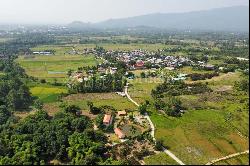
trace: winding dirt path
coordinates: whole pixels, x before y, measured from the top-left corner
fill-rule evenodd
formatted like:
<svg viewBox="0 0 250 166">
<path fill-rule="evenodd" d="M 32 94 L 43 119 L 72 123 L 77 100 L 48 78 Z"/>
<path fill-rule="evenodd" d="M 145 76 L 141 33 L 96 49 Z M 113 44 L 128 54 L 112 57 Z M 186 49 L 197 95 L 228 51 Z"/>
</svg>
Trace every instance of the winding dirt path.
<svg viewBox="0 0 250 166">
<path fill-rule="evenodd" d="M 169 156 L 173 159 L 179 164 L 182 165 L 186 165 L 178 158 L 170 151 L 164 148 L 163 147 L 163 151 Z M 154 141 L 156 141 L 154 134 L 155 136 L 155 128 L 152 121 L 151 120 L 147 113 L 143 116 L 149 121 L 149 123 L 151 127 L 151 135 Z M 128 83 L 125 87 L 124 93 L 125 93 L 128 99 L 138 107 L 139 107 L 139 104 L 131 98 L 131 97 L 128 93 Z"/>
<path fill-rule="evenodd" d="M 213 160 L 207 163 L 206 165 L 211 165 L 220 161 L 226 160 L 232 158 L 245 154 L 249 154 L 249 150 L 245 150 L 247 151 L 235 153 L 224 157 Z"/>
</svg>

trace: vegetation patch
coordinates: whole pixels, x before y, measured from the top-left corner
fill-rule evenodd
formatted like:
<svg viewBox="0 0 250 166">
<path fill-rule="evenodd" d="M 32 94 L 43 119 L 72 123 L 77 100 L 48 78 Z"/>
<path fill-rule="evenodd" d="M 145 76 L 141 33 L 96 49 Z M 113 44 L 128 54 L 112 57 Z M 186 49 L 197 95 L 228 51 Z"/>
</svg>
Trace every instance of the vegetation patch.
<svg viewBox="0 0 250 166">
<path fill-rule="evenodd" d="M 121 110 L 128 109 L 132 110 L 136 108 L 133 104 L 131 104 L 129 100 L 125 98 L 114 93 L 90 93 L 82 94 L 78 93 L 80 94 L 73 94 L 66 97 L 62 100 L 71 104 L 78 105 L 81 109 L 86 110 L 88 110 L 87 102 L 89 101 L 93 102 L 94 105 L 100 107 L 98 106 L 108 105 L 113 107 L 118 110 Z"/>
<path fill-rule="evenodd" d="M 174 162 L 176 161 L 171 158 L 166 154 L 162 152 L 157 154 L 144 158 L 144 162 L 148 165 L 178 165 L 178 163 Z"/>
<path fill-rule="evenodd" d="M 60 95 L 68 92 L 67 89 L 58 87 L 50 87 L 42 86 L 38 86 L 36 87 L 32 87 L 31 90 L 30 90 L 33 96 L 38 97 L 41 101 L 45 103 L 49 103 L 58 101 L 59 98 L 58 98 Z"/>
</svg>

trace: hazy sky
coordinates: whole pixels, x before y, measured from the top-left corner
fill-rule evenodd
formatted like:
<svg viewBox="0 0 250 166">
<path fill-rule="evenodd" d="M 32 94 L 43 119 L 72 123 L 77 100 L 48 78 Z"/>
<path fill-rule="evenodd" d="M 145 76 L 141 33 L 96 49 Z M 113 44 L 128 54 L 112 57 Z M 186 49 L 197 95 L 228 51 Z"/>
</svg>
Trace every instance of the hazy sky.
<svg viewBox="0 0 250 166">
<path fill-rule="evenodd" d="M 245 6 L 249 6 L 249 0 L 0 0 L 0 22 L 3 23 L 69 23 L 76 20 L 86 22 L 96 22 L 101 21 L 112 18 L 119 18 L 154 13 L 160 13 L 182 12 L 200 10 L 223 7 L 243 5 Z"/>
</svg>

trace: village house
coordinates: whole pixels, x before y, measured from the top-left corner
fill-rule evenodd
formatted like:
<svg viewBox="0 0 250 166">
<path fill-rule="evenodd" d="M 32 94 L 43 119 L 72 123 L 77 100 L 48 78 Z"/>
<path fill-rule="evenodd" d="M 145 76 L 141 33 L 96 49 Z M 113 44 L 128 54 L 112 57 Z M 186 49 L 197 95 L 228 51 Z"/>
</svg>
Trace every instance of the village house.
<svg viewBox="0 0 250 166">
<path fill-rule="evenodd" d="M 203 68 L 207 70 L 214 70 L 215 68 L 215 66 L 214 65 L 206 64 L 207 65 L 202 65 Z"/>
<path fill-rule="evenodd" d="M 51 55 L 51 52 L 45 51 L 34 51 L 33 54 L 38 55 Z"/>
<path fill-rule="evenodd" d="M 105 125 L 107 127 L 111 125 L 113 120 L 113 119 L 112 115 L 106 114 L 105 115 L 103 121 L 103 125 Z"/>
<path fill-rule="evenodd" d="M 145 62 L 149 62 L 154 67 L 160 68 L 161 67 L 167 67 L 174 68 L 179 67 L 185 65 L 189 65 L 193 63 L 191 60 L 185 57 L 179 56 L 159 55 L 154 52 L 149 52 L 145 50 L 139 49 L 140 50 L 126 51 L 117 51 L 111 50 L 105 51 L 101 53 L 97 51 L 94 49 L 85 49 L 85 53 L 89 51 L 94 53 L 95 54 L 97 58 L 104 59 L 102 60 L 106 61 L 101 64 L 109 64 L 109 62 L 105 59 L 104 55 L 108 55 L 114 58 L 118 61 L 120 61 L 125 62 L 129 70 L 144 69 L 145 69 Z M 109 71 L 112 75 L 113 74 L 117 71 L 116 70 L 110 68 Z M 204 65 L 204 62 L 200 62 L 199 65 Z M 102 73 L 105 71 L 101 70 L 98 72 Z M 133 61 L 137 62 L 133 65 L 131 65 L 135 62 Z"/>
<path fill-rule="evenodd" d="M 98 70 L 98 72 L 103 74 L 107 74 L 107 72 L 105 68 L 101 67 L 99 67 Z"/>
<path fill-rule="evenodd" d="M 143 69 L 144 67 L 144 62 L 141 60 L 140 60 L 136 62 L 135 67 L 137 69 Z"/>
<path fill-rule="evenodd" d="M 126 116 L 127 114 L 125 110 L 121 111 L 118 111 L 118 116 Z"/>
<path fill-rule="evenodd" d="M 117 68 L 113 68 L 115 67 L 111 68 L 110 69 L 110 74 L 115 74 L 117 72 Z"/>
<path fill-rule="evenodd" d="M 119 139 L 121 139 L 125 138 L 125 134 L 118 128 L 117 127 L 114 131 L 116 135 L 117 135 Z"/>
</svg>

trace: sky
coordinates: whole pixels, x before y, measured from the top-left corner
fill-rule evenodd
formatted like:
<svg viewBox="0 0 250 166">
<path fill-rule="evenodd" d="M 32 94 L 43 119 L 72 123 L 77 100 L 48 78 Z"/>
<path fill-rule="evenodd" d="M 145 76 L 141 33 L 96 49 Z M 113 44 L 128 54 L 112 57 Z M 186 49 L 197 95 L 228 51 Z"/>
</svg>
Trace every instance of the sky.
<svg viewBox="0 0 250 166">
<path fill-rule="evenodd" d="M 73 21 L 92 22 L 98 22 L 110 19 L 129 17 L 147 14 L 156 13 L 171 13 L 195 11 L 201 10 L 205 10 L 215 8 L 235 6 L 249 6 L 249 0 L 0 0 L 0 23 L 25 23 L 42 24 L 46 23 L 51 24 L 60 24 L 69 23 Z"/>
</svg>

